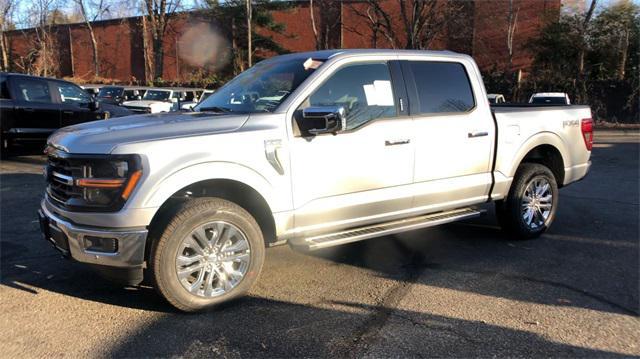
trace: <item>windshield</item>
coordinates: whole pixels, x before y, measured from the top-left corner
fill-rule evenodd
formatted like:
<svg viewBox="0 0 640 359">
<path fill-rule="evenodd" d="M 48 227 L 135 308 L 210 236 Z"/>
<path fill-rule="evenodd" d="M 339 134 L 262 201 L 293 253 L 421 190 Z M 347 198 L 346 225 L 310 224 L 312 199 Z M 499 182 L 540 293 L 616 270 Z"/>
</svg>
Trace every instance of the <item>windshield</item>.
<svg viewBox="0 0 640 359">
<path fill-rule="evenodd" d="M 170 92 L 168 91 L 156 90 L 149 90 L 143 95 L 143 100 L 162 101 L 168 101 L 170 96 Z"/>
<path fill-rule="evenodd" d="M 532 104 L 566 104 L 566 101 L 564 97 L 534 97 L 531 101 Z"/>
<path fill-rule="evenodd" d="M 304 66 L 306 62 L 302 59 L 291 59 L 286 60 L 262 62 L 242 73 L 203 100 L 195 107 L 195 111 L 210 111 L 253 113 L 264 112 L 272 112 L 319 66 Z"/>
<path fill-rule="evenodd" d="M 113 98 L 120 97 L 122 94 L 124 89 L 121 87 L 104 87 L 100 89 L 98 93 L 98 97 L 103 98 Z"/>
</svg>

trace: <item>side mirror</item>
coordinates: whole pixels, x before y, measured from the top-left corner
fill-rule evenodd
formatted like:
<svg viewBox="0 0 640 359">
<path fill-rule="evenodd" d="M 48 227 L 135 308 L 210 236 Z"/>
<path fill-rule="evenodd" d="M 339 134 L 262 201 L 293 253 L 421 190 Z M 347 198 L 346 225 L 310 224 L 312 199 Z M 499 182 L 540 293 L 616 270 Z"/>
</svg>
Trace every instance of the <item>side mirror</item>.
<svg viewBox="0 0 640 359">
<path fill-rule="evenodd" d="M 173 98 L 173 96 L 170 100 L 170 102 L 175 103 L 179 102 L 178 101 L 178 99 L 177 98 Z"/>
<path fill-rule="evenodd" d="M 327 133 L 331 133 L 335 134 L 345 129 L 346 129 L 346 119 L 344 106 L 319 106 L 317 107 L 310 107 L 303 109 L 302 116 L 304 120 L 310 120 L 308 126 L 305 126 L 310 134 L 315 135 Z"/>
<path fill-rule="evenodd" d="M 100 104 L 99 102 L 94 100 L 94 101 L 89 102 L 88 107 L 90 111 L 96 111 L 100 108 Z"/>
</svg>

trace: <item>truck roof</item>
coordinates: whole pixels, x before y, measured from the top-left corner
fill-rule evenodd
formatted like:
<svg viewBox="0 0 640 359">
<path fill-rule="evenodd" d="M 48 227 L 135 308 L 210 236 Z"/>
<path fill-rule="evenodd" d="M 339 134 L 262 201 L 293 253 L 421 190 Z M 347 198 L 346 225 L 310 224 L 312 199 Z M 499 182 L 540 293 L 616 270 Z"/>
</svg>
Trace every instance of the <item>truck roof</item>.
<svg viewBox="0 0 640 359">
<path fill-rule="evenodd" d="M 439 51 L 431 50 L 408 50 L 386 49 L 335 49 L 331 50 L 325 50 L 305 52 L 295 53 L 277 56 L 271 58 L 264 61 L 270 61 L 273 59 L 305 59 L 310 58 L 318 60 L 327 60 L 336 57 L 359 55 L 427 55 L 453 57 L 464 58 L 468 58 L 468 55 L 458 53 L 446 50 Z"/>
</svg>

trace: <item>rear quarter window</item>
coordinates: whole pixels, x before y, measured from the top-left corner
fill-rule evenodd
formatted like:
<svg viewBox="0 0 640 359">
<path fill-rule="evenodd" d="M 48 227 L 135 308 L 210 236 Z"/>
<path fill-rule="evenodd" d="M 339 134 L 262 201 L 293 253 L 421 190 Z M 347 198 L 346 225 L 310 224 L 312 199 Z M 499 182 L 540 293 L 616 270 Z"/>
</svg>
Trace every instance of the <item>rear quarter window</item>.
<svg viewBox="0 0 640 359">
<path fill-rule="evenodd" d="M 423 114 L 446 113 L 456 113 L 469 111 L 475 107 L 475 102 L 473 93 L 467 73 L 464 67 L 461 63 L 451 62 L 439 62 L 411 61 L 409 65 L 413 74 L 418 94 L 419 104 L 419 112 Z"/>
</svg>

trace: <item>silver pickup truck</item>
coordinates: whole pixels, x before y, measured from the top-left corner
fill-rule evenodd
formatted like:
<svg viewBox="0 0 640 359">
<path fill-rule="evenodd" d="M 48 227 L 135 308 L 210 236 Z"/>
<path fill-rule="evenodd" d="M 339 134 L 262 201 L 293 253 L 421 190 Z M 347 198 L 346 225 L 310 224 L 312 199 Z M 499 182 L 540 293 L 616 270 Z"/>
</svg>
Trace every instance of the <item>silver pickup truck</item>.
<svg viewBox="0 0 640 359">
<path fill-rule="evenodd" d="M 499 224 L 516 239 L 536 238 L 552 224 L 558 206 L 559 188 L 585 177 L 589 169 L 593 135 L 590 109 L 584 106 L 490 107 L 478 68 L 471 57 L 450 52 L 377 50 L 335 50 L 284 55 L 265 60 L 244 72 L 195 107 L 194 112 L 143 115 L 76 125 L 59 130 L 48 139 L 47 189 L 38 214 L 45 238 L 70 258 L 96 267 L 103 275 L 133 284 L 141 283 L 144 276 L 169 303 L 184 311 L 200 310 L 245 294 L 257 279 L 264 261 L 265 247 L 287 243 L 296 248 L 311 250 L 476 217 L 483 212 L 473 206 L 495 201 Z"/>
</svg>

